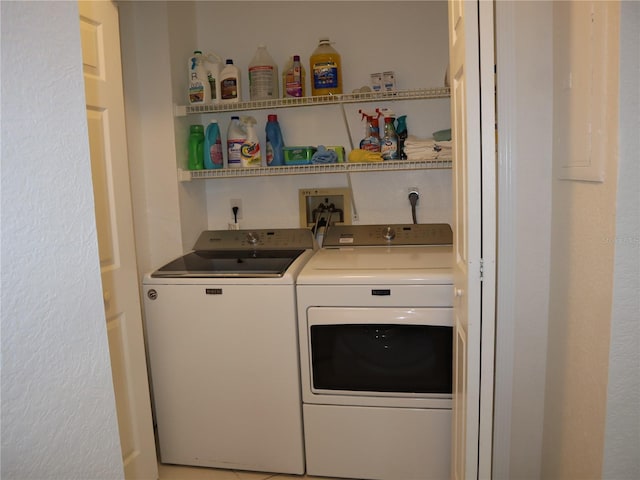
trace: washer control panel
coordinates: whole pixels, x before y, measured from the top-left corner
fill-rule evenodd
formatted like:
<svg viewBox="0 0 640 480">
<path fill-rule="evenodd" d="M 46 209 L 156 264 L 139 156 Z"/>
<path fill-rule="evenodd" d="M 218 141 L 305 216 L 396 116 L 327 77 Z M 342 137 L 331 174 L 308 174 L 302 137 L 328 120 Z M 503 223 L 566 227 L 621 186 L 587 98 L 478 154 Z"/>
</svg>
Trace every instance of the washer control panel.
<svg viewBox="0 0 640 480">
<path fill-rule="evenodd" d="M 293 229 L 267 229 L 245 230 L 222 230 L 202 231 L 192 250 L 199 251 L 245 250 L 308 249 L 313 249 L 315 245 L 314 238 L 310 230 L 303 228 Z"/>
<path fill-rule="evenodd" d="M 450 245 L 454 242 L 451 227 L 447 224 L 391 224 L 387 225 L 332 225 L 325 233 L 323 247 L 373 246 L 427 245 Z"/>
</svg>

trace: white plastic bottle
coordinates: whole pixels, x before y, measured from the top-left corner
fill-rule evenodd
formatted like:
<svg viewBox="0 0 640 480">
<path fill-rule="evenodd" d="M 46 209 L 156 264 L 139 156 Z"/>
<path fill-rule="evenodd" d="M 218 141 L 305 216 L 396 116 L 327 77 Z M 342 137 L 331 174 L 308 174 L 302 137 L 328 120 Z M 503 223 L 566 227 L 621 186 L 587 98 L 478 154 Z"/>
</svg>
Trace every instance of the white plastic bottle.
<svg viewBox="0 0 640 480">
<path fill-rule="evenodd" d="M 211 90 L 204 64 L 204 58 L 201 51 L 197 50 L 188 60 L 189 78 L 188 96 L 190 105 L 202 105 L 211 103 Z"/>
<path fill-rule="evenodd" d="M 203 55 L 204 62 L 204 66 L 210 86 L 210 99 L 213 104 L 219 103 L 221 93 L 220 90 L 220 74 L 223 67 L 221 58 L 214 53 L 208 53 Z"/>
<path fill-rule="evenodd" d="M 278 99 L 278 69 L 276 64 L 268 52 L 265 45 L 261 44 L 258 47 L 256 52 L 249 65 L 248 70 L 250 97 L 250 101 L 261 100 Z"/>
<path fill-rule="evenodd" d="M 242 157 L 241 153 L 242 147 L 246 140 L 247 134 L 238 116 L 232 116 L 227 132 L 227 168 L 238 168 L 242 167 Z"/>
<path fill-rule="evenodd" d="M 233 63 L 233 59 L 227 59 L 226 64 L 220 74 L 220 85 L 221 90 L 220 97 L 220 103 L 237 103 L 241 101 L 241 82 L 240 71 Z"/>
<path fill-rule="evenodd" d="M 241 118 L 246 134 L 246 138 L 241 148 L 241 157 L 242 167 L 261 167 L 261 156 L 259 140 L 255 129 L 256 119 L 251 116 L 247 116 Z"/>
</svg>

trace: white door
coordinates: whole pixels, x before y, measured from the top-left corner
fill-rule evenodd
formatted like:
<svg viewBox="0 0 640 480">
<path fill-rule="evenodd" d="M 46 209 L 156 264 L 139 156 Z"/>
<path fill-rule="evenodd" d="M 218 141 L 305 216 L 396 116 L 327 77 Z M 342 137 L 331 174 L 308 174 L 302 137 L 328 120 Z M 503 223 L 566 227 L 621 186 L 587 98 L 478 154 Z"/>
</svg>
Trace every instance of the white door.
<svg viewBox="0 0 640 480">
<path fill-rule="evenodd" d="M 495 99 L 493 75 L 493 23 L 492 2 L 453 0 L 449 2 L 449 31 L 452 129 L 453 133 L 454 260 L 454 352 L 452 470 L 452 478 L 459 479 L 491 478 L 491 459 L 493 360 L 494 298 L 495 288 L 493 274 L 495 251 Z"/>
<path fill-rule="evenodd" d="M 80 22 L 88 125 L 101 272 L 114 386 L 125 477 L 129 479 L 154 479 L 158 477 L 144 345 L 135 253 L 125 130 L 118 18 L 117 7 L 110 1 L 79 2 Z"/>
</svg>

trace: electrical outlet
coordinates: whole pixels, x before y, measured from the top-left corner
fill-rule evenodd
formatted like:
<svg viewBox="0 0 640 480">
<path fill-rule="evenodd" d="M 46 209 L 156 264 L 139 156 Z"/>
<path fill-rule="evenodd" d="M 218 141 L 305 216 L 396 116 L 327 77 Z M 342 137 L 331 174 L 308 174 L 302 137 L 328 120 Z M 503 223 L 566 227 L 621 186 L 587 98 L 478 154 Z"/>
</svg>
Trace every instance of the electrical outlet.
<svg viewBox="0 0 640 480">
<path fill-rule="evenodd" d="M 231 199 L 230 202 L 230 211 L 231 217 L 234 221 L 236 219 L 233 213 L 233 209 L 234 207 L 238 207 L 237 219 L 238 221 L 242 219 L 243 217 L 243 213 L 242 200 L 240 199 Z"/>
</svg>

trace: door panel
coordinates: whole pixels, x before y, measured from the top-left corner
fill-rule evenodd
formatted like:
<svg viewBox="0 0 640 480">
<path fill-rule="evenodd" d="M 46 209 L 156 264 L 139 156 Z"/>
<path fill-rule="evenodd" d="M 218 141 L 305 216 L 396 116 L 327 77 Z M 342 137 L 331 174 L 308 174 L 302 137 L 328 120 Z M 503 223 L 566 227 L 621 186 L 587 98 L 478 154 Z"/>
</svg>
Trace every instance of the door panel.
<svg viewBox="0 0 640 480">
<path fill-rule="evenodd" d="M 144 345 L 135 254 L 124 118 L 124 111 L 117 8 L 111 1 L 98 2 L 79 2 L 80 20 L 88 127 L 100 263 L 113 379 L 125 478 L 130 479 L 154 479 L 158 477 Z"/>
<path fill-rule="evenodd" d="M 496 208 L 483 203 L 483 164 L 494 169 L 495 153 L 483 155 L 482 146 L 483 134 L 494 135 L 494 125 L 490 118 L 483 119 L 481 105 L 482 84 L 480 55 L 481 37 L 479 22 L 479 10 L 482 2 L 455 0 L 449 2 L 449 33 L 453 154 L 454 250 L 454 349 L 452 476 L 457 479 L 474 479 L 485 476 L 485 471 L 479 472 L 480 453 L 490 456 L 491 408 L 491 398 L 481 404 L 481 380 L 480 376 L 482 335 L 482 301 L 483 289 L 481 271 L 484 249 L 491 253 L 493 247 L 489 243 L 483 244 L 483 228 L 495 229 L 495 222 L 483 219 L 483 208 Z M 479 448 L 481 411 L 484 427 L 489 429 L 489 445 Z M 493 30 L 485 32 L 493 44 Z M 483 382 L 492 382 L 492 372 Z M 493 318 L 486 318 L 487 326 L 493 322 Z M 494 187 L 489 184 L 486 189 L 488 194 Z M 491 85 L 489 98 L 493 98 L 494 93 Z M 485 106 L 494 109 L 489 100 Z"/>
</svg>

